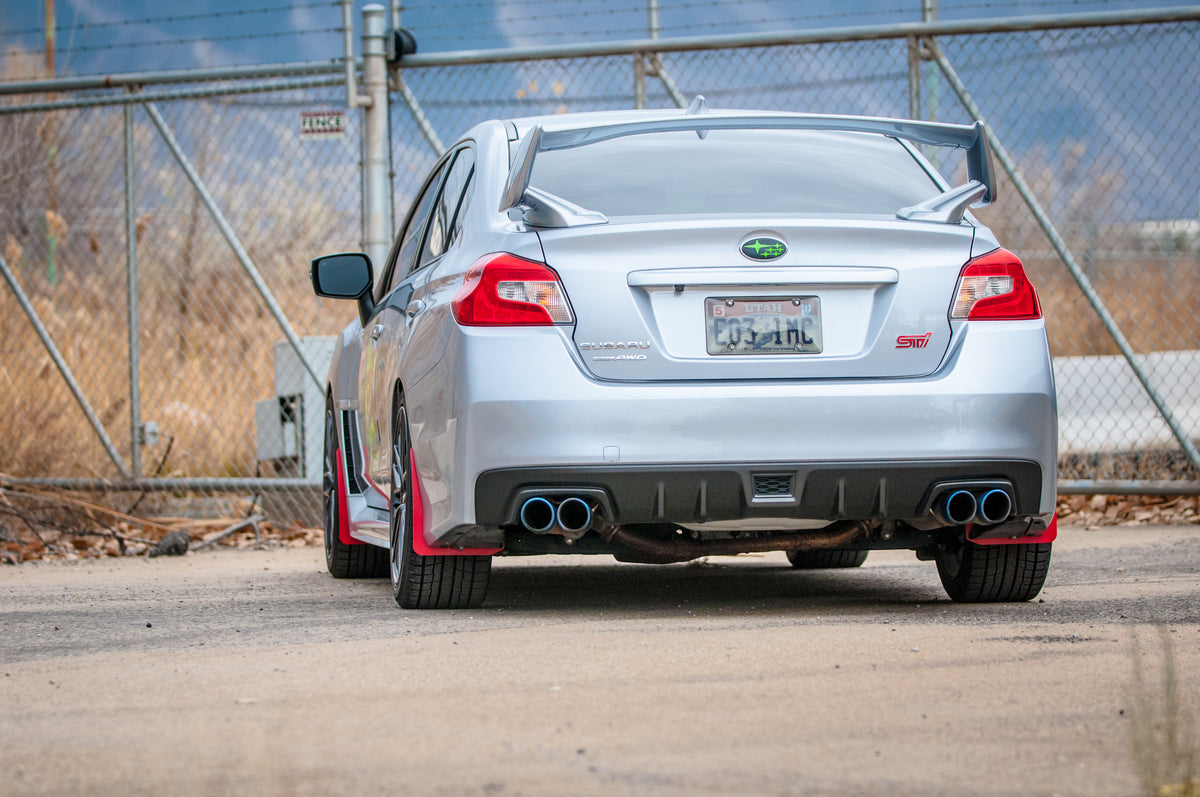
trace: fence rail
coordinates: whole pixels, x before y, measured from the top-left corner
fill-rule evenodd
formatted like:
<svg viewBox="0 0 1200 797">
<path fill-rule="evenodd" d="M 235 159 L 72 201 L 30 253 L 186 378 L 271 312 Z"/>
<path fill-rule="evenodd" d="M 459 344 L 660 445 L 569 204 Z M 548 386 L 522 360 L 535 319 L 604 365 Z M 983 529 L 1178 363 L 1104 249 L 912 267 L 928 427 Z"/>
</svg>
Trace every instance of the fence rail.
<svg viewBox="0 0 1200 797">
<path fill-rule="evenodd" d="M 312 374 L 321 375 L 322 341 L 345 322 L 307 289 L 306 264 L 315 252 L 363 248 L 364 221 L 382 200 L 365 197 L 362 142 L 368 123 L 361 108 L 344 110 L 345 134 L 311 139 L 299 133 L 300 110 L 345 109 L 343 64 L 326 62 L 0 83 L 0 260 L 7 286 L 0 290 L 0 398 L 10 410 L 0 421 L 0 481 L 109 493 L 150 493 L 166 505 L 176 496 L 256 495 L 274 516 L 315 522 L 320 436 Z M 756 107 L 963 122 L 983 117 L 1004 171 L 999 202 L 978 215 L 1022 256 L 1041 293 L 1058 374 L 1061 424 L 1059 476 L 1062 493 L 1200 494 L 1200 367 L 1200 186 L 1200 6 L 1178 8 L 682 38 L 409 56 L 391 73 L 389 203 L 401 214 L 445 142 L 482 118 L 676 104 L 699 93 L 719 107 Z"/>
</svg>

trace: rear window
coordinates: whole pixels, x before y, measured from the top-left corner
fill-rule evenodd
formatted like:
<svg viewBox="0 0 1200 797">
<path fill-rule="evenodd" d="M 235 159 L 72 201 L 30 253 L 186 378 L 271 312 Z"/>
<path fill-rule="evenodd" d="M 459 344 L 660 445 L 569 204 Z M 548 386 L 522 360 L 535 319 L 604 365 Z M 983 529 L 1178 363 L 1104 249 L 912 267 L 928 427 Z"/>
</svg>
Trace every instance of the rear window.
<svg viewBox="0 0 1200 797">
<path fill-rule="evenodd" d="M 694 132 L 649 133 L 627 136 L 571 149 L 542 152 L 535 161 L 531 185 L 608 216 L 768 214 L 891 214 L 936 195 L 940 190 L 921 166 L 898 141 L 880 135 L 846 132 L 757 130 L 710 131 L 703 140 Z"/>
</svg>

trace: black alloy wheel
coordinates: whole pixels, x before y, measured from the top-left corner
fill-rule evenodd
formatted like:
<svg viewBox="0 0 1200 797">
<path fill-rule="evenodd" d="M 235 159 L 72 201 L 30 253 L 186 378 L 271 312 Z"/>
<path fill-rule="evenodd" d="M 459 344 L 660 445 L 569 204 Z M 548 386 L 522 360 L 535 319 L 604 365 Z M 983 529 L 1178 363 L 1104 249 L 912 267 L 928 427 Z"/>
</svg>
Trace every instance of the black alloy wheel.
<svg viewBox="0 0 1200 797">
<path fill-rule="evenodd" d="M 935 556 L 938 572 L 945 590 L 953 601 L 969 603 L 1018 602 L 1031 600 L 1041 591 L 1048 572 L 1052 543 L 1032 543 L 993 545 L 980 545 L 960 536 L 954 540 L 938 546 Z"/>
<path fill-rule="evenodd" d="M 492 556 L 424 555 L 416 553 L 413 547 L 414 499 L 411 444 L 407 414 L 403 394 L 398 392 L 393 413 L 390 498 L 389 565 L 393 594 L 399 606 L 408 609 L 452 609 L 475 608 L 481 605 L 485 597 L 491 569 Z"/>
<path fill-rule="evenodd" d="M 386 571 L 386 551 L 379 547 L 367 544 L 347 544 L 341 541 L 341 504 L 337 470 L 337 464 L 341 457 L 337 419 L 331 397 L 327 395 L 324 426 L 324 445 L 322 491 L 322 507 L 325 555 L 328 572 L 335 578 L 366 578 L 381 577 Z"/>
</svg>

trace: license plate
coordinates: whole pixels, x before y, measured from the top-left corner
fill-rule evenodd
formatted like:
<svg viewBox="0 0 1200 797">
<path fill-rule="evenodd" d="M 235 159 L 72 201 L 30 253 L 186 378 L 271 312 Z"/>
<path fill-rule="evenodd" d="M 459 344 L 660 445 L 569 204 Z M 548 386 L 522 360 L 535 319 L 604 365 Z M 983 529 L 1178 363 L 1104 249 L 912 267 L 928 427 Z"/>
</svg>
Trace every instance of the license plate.
<svg viewBox="0 0 1200 797">
<path fill-rule="evenodd" d="M 707 350 L 710 355 L 772 354 L 818 353 L 822 351 L 820 301 L 818 297 L 806 297 L 764 298 L 706 298 L 705 303 Z"/>
</svg>

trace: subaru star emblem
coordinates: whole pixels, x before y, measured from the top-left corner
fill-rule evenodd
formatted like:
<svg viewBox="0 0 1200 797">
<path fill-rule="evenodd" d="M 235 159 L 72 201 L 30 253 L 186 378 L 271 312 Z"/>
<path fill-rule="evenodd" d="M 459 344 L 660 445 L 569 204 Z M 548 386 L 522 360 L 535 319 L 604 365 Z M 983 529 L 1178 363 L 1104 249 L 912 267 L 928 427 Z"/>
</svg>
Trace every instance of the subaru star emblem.
<svg viewBox="0 0 1200 797">
<path fill-rule="evenodd" d="M 764 261 L 777 259 L 786 253 L 787 247 L 785 243 L 777 238 L 766 236 L 758 236 L 744 242 L 741 246 L 742 254 L 752 260 Z"/>
</svg>

